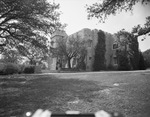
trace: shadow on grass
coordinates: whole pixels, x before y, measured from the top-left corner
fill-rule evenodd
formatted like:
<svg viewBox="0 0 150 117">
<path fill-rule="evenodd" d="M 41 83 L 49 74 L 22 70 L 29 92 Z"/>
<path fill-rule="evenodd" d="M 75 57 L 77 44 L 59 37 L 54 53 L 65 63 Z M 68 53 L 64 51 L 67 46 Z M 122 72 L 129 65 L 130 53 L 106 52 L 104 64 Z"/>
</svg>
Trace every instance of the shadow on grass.
<svg viewBox="0 0 150 117">
<path fill-rule="evenodd" d="M 50 111 L 55 112 L 61 113 L 64 112 L 68 110 L 67 103 L 76 99 L 76 98 L 83 99 L 83 100 L 88 102 L 89 101 L 97 95 L 92 92 L 101 90 L 107 87 L 100 87 L 94 82 L 90 81 L 86 81 L 71 79 L 58 79 L 52 76 L 42 76 L 39 78 L 29 80 L 21 79 L 23 80 L 18 79 L 14 80 L 10 79 L 11 80 L 6 79 L 0 80 L 1 81 L 5 82 L 0 86 L 1 87 L 0 104 L 0 116 L 4 116 L 21 115 L 25 112 L 28 111 L 32 111 L 32 112 L 39 108 L 52 110 Z"/>
</svg>

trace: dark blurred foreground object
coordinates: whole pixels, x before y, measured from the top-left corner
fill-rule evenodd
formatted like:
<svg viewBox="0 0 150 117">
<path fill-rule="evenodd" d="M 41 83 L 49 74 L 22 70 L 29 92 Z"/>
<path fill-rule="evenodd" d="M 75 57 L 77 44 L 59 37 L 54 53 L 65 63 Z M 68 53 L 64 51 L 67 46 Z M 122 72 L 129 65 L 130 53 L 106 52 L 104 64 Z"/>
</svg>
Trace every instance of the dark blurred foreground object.
<svg viewBox="0 0 150 117">
<path fill-rule="evenodd" d="M 52 114 L 51 117 L 122 117 L 124 116 L 118 113 L 110 113 L 109 112 L 110 116 L 95 116 L 95 114 Z"/>
<path fill-rule="evenodd" d="M 103 110 L 97 111 L 99 112 L 93 113 L 81 114 L 80 112 L 76 111 L 67 111 L 67 112 L 63 114 L 51 113 L 50 111 L 46 110 L 47 111 L 43 111 L 39 109 L 34 113 L 33 114 L 30 112 L 26 112 L 23 117 L 49 117 L 47 116 L 50 115 L 50 117 L 125 117 L 123 115 L 117 112 L 107 112 Z M 40 115 L 44 113 L 47 113 L 48 113 L 48 115 L 46 114 L 45 115 L 45 116 Z M 37 111 L 42 111 L 40 112 Z M 38 113 L 40 114 L 37 114 Z"/>
</svg>

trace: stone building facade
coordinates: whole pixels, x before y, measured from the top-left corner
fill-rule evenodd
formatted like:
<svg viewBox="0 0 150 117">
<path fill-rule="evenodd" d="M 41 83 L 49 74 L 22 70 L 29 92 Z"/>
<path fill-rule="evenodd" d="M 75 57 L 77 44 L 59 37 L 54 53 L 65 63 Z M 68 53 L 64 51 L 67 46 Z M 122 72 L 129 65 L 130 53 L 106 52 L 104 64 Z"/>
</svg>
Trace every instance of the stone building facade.
<svg viewBox="0 0 150 117">
<path fill-rule="evenodd" d="M 68 36 L 65 31 L 56 30 L 58 31 L 54 31 L 56 32 L 52 34 L 51 39 L 50 49 L 54 49 L 57 48 L 57 39 L 64 38 Z M 56 56 L 54 56 L 51 52 L 50 55 L 48 59 L 48 69 L 51 70 L 57 70 L 57 64 L 59 60 L 60 59 Z"/>
<path fill-rule="evenodd" d="M 95 54 L 95 48 L 97 44 L 98 40 L 98 30 L 96 29 L 93 30 L 86 28 L 83 29 L 71 35 L 69 35 L 70 39 L 71 37 L 75 38 L 77 37 L 83 40 L 87 43 L 86 50 L 87 50 L 87 54 L 85 60 L 86 67 L 86 71 L 93 71 L 93 66 Z M 115 69 L 116 68 L 117 70 L 118 63 L 117 65 L 117 60 L 116 51 L 118 48 L 118 40 L 117 36 L 111 34 L 106 32 L 104 32 L 105 34 L 105 64 L 107 69 L 110 65 L 111 66 Z M 51 47 L 56 48 L 57 46 L 56 40 L 62 38 L 69 36 L 63 31 L 56 31 L 51 37 Z M 51 70 L 56 70 L 57 66 L 56 67 L 58 60 L 59 62 L 59 58 L 55 57 L 56 56 L 51 55 L 48 61 L 50 71 Z M 71 60 L 71 64 L 73 68 L 73 61 L 75 60 Z M 66 65 L 62 67 L 67 67 L 67 65 Z M 117 45 L 116 47 L 114 46 Z"/>
</svg>

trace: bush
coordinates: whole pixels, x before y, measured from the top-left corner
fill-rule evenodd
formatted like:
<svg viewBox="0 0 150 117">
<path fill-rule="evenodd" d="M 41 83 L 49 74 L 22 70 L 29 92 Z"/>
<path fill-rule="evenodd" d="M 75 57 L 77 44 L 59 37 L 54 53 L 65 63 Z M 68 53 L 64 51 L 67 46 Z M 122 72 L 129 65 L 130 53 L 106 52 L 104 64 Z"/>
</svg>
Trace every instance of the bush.
<svg viewBox="0 0 150 117">
<path fill-rule="evenodd" d="M 0 66 L 0 75 L 5 75 L 14 74 L 19 72 L 19 68 L 17 64 L 11 63 L 1 63 Z"/>
<path fill-rule="evenodd" d="M 20 64 L 21 65 L 18 65 L 19 70 L 18 73 L 20 74 L 24 72 L 24 70 L 25 66 Z"/>
<path fill-rule="evenodd" d="M 0 75 L 3 75 L 4 73 L 5 64 L 4 63 L 0 63 Z"/>
<path fill-rule="evenodd" d="M 111 69 L 112 71 L 117 69 L 115 65 L 114 67 L 112 64 L 109 64 L 106 68 L 106 70 L 110 71 Z"/>
<path fill-rule="evenodd" d="M 32 66 L 26 66 L 24 69 L 23 73 L 30 74 L 35 72 L 35 66 L 31 65 Z"/>
<path fill-rule="evenodd" d="M 41 70 L 41 66 L 39 65 L 40 66 L 35 66 L 34 69 L 34 73 L 41 73 L 42 71 Z"/>
</svg>

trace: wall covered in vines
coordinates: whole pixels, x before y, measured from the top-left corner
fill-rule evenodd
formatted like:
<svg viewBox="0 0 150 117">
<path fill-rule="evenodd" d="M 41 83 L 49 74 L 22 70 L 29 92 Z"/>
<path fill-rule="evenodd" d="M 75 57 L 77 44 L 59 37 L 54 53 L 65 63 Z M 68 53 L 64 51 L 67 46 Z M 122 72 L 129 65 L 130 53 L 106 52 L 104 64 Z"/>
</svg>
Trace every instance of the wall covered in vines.
<svg viewBox="0 0 150 117">
<path fill-rule="evenodd" d="M 145 64 L 142 62 L 141 64 L 140 58 L 141 58 L 140 55 L 138 42 L 137 37 L 136 37 L 132 34 L 128 32 L 124 31 L 121 31 L 117 33 L 119 34 L 117 35 L 121 35 L 125 37 L 126 39 L 125 41 L 127 42 L 126 46 L 128 45 L 128 49 L 127 50 L 127 46 L 126 49 L 118 51 L 117 55 L 118 59 L 118 70 L 137 70 L 141 69 L 139 65 L 142 64 Z"/>
</svg>

